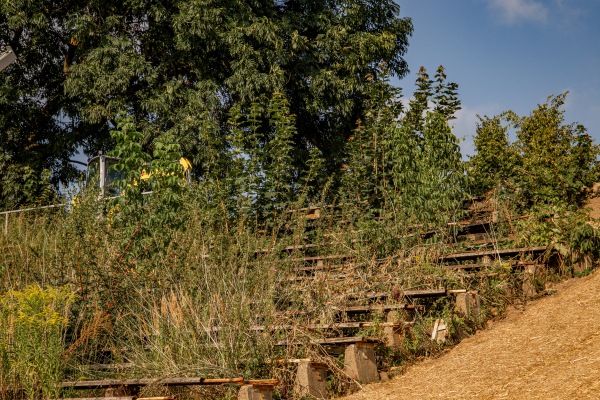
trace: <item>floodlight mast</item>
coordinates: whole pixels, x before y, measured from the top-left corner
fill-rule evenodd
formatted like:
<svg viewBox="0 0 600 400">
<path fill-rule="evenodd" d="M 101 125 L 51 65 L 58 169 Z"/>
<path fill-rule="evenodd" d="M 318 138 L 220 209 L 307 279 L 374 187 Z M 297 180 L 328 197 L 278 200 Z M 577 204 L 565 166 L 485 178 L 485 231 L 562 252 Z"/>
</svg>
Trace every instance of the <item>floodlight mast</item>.
<svg viewBox="0 0 600 400">
<path fill-rule="evenodd" d="M 9 45 L 6 45 L 4 50 L 0 50 L 0 71 L 2 71 L 8 67 L 11 64 L 17 60 L 17 59 L 16 55 L 12 49 Z"/>
</svg>

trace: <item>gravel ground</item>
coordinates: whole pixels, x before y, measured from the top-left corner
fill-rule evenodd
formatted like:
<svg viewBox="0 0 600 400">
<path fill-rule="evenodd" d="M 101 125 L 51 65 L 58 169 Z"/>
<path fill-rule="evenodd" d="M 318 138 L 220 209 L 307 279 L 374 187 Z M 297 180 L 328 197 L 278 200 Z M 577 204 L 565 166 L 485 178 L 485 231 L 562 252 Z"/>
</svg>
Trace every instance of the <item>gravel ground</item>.
<svg viewBox="0 0 600 400">
<path fill-rule="evenodd" d="M 512 310 L 504 320 L 494 323 L 491 328 L 477 333 L 437 359 L 428 360 L 408 368 L 405 373 L 387 382 L 365 385 L 363 390 L 345 398 L 343 400 L 427 399 L 600 399 L 600 270 L 587 277 L 569 280 L 557 286 L 557 293 L 529 303 L 524 310 Z"/>
</svg>

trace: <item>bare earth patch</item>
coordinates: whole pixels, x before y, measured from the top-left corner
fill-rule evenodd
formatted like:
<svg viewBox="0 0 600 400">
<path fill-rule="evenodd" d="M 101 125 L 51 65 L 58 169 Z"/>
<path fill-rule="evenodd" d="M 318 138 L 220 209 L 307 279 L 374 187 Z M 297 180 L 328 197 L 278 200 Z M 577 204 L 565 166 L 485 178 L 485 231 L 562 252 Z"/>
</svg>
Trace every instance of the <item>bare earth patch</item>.
<svg viewBox="0 0 600 400">
<path fill-rule="evenodd" d="M 422 399 L 600 399 L 600 271 L 587 277 L 571 280 L 559 285 L 557 294 L 529 303 L 523 311 L 513 311 L 505 320 L 495 323 L 492 327 L 465 340 L 442 356 L 408 368 L 405 374 L 387 382 L 366 385 L 363 390 L 345 398 L 345 400 Z"/>
</svg>

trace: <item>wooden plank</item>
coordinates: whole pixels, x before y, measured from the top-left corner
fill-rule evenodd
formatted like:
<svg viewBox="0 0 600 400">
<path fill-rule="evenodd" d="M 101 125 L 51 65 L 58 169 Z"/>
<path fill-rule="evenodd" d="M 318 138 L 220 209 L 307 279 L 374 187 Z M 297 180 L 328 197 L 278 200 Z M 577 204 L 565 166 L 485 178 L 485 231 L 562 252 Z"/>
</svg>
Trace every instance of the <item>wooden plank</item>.
<svg viewBox="0 0 600 400">
<path fill-rule="evenodd" d="M 379 343 L 382 341 L 380 338 L 360 336 L 356 336 L 354 337 L 344 337 L 328 338 L 314 339 L 309 342 L 312 344 L 316 344 L 324 346 L 327 345 L 353 344 L 356 343 Z M 288 341 L 284 340 L 277 343 L 278 346 L 294 346 L 306 344 L 298 341 Z"/>
<path fill-rule="evenodd" d="M 446 295 L 446 288 L 439 288 L 435 289 L 412 290 L 406 290 L 402 292 L 404 297 L 418 298 L 433 297 L 441 297 Z"/>
<path fill-rule="evenodd" d="M 340 254 L 342 255 L 338 255 L 316 256 L 309 257 L 295 258 L 286 259 L 293 262 L 310 262 L 327 260 L 344 259 L 348 259 L 353 257 L 353 255 L 345 254 Z"/>
<path fill-rule="evenodd" d="M 382 340 L 378 338 L 359 336 L 354 337 L 347 337 L 329 338 L 317 339 L 312 341 L 313 343 L 323 345 L 348 344 L 359 343 L 378 343 Z"/>
<path fill-rule="evenodd" d="M 251 326 L 250 331 L 278 331 L 276 330 L 282 331 L 298 329 L 318 330 L 339 329 L 365 328 L 378 326 L 381 327 L 395 327 L 408 326 L 414 324 L 410 322 L 395 323 L 389 322 L 372 322 L 367 321 L 363 322 L 348 322 L 325 324 L 297 324 L 275 325 L 271 326 L 259 325 Z M 218 332 L 222 329 L 219 327 L 205 328 L 205 332 Z"/>
<path fill-rule="evenodd" d="M 448 291 L 447 289 L 447 294 L 453 294 L 466 293 L 467 291 L 467 289 L 449 289 Z"/>
<path fill-rule="evenodd" d="M 411 325 L 414 323 L 410 322 L 393 323 L 391 322 L 346 322 L 342 323 L 323 324 L 305 325 L 302 326 L 311 329 L 349 329 L 358 328 L 381 327 L 398 327 Z"/>
<path fill-rule="evenodd" d="M 439 262 L 443 262 L 453 260 L 469 259 L 473 259 L 485 256 L 497 257 L 502 256 L 513 256 L 522 254 L 533 253 L 541 253 L 547 251 L 549 247 L 543 246 L 536 247 L 518 248 L 509 249 L 495 250 L 479 251 L 458 253 L 454 253 L 443 255 L 438 258 Z"/>
<path fill-rule="evenodd" d="M 377 326 L 386 327 L 399 327 L 404 325 L 404 323 L 393 323 L 383 322 L 379 323 L 375 322 L 342 322 L 344 323 L 321 324 L 314 324 L 282 325 L 270 327 L 269 330 L 292 330 L 300 328 L 300 329 L 317 330 L 342 329 L 348 329 L 365 328 Z M 260 326 L 256 326 L 251 329 L 260 331 L 265 330 L 268 327 Z"/>
<path fill-rule="evenodd" d="M 58 400 L 134 400 L 137 398 L 134 396 L 120 396 L 118 397 L 89 397 L 69 398 L 65 398 L 55 399 Z"/>
<path fill-rule="evenodd" d="M 172 396 L 161 396 L 157 397 L 139 397 L 135 400 L 174 400 L 174 397 Z"/>
<path fill-rule="evenodd" d="M 453 270 L 462 270 L 477 269 L 491 268 L 494 265 L 490 263 L 471 263 L 469 264 L 462 264 L 444 265 L 440 266 L 444 269 Z"/>
<path fill-rule="evenodd" d="M 86 381 L 79 381 L 63 382 L 59 384 L 59 388 L 84 389 L 97 389 L 113 387 L 130 386 L 145 386 L 157 384 L 157 385 L 172 386 L 203 385 L 217 385 L 233 383 L 238 384 L 245 382 L 243 377 L 229 378 L 206 378 L 192 377 L 190 378 L 176 378 L 154 379 L 150 378 L 134 379 L 127 379 L 119 380 L 113 379 Z"/>
<path fill-rule="evenodd" d="M 467 264 L 458 264 L 444 265 L 440 266 L 444 269 L 457 270 L 482 269 L 486 268 L 490 268 L 495 266 L 498 264 L 488 263 L 471 263 Z M 509 263 L 509 266 L 512 268 L 527 266 L 532 265 L 539 265 L 540 263 L 536 261 L 514 261 Z"/>
<path fill-rule="evenodd" d="M 296 363 L 300 363 L 309 362 L 307 363 L 313 362 L 312 359 L 308 358 L 296 358 L 294 359 L 280 359 L 270 360 L 265 363 L 270 364 L 281 364 Z"/>
<path fill-rule="evenodd" d="M 244 380 L 243 383 L 255 386 L 273 386 L 277 385 L 279 381 L 276 379 L 254 379 L 250 380 Z"/>
<path fill-rule="evenodd" d="M 369 305 L 349 306 L 341 308 L 334 307 L 338 311 L 342 312 L 351 313 L 370 312 L 375 311 L 381 312 L 404 309 L 415 309 L 415 305 L 403 304 L 396 304 L 392 305 Z"/>
<path fill-rule="evenodd" d="M 295 245 L 287 246 L 282 249 L 284 251 L 290 251 L 306 249 L 320 247 L 324 246 L 321 244 L 302 244 L 300 245 Z"/>
<path fill-rule="evenodd" d="M 398 293 L 405 297 L 410 298 L 440 297 L 446 296 L 446 288 L 439 288 L 437 289 L 408 290 Z M 387 292 L 374 292 L 370 293 L 366 293 L 362 296 L 356 296 L 352 298 L 368 299 L 370 300 L 377 299 L 383 299 L 387 298 L 392 297 L 393 293 Z"/>
</svg>

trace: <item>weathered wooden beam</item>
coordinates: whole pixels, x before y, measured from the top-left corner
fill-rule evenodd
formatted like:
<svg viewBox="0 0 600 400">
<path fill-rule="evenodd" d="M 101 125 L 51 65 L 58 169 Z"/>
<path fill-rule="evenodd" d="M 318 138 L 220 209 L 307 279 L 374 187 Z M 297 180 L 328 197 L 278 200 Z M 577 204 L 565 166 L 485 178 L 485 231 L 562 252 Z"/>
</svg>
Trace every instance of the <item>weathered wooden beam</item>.
<svg viewBox="0 0 600 400">
<path fill-rule="evenodd" d="M 447 294 L 457 294 L 466 293 L 467 291 L 467 289 L 448 289 L 447 292 Z"/>
<path fill-rule="evenodd" d="M 337 311 L 342 312 L 350 313 L 373 312 L 387 312 L 387 311 L 404 309 L 411 310 L 416 308 L 416 306 L 409 304 L 394 304 L 390 305 L 363 305 L 342 307 L 340 308 L 334 307 Z"/>
<path fill-rule="evenodd" d="M 536 247 L 517 248 L 509 249 L 495 250 L 477 251 L 458 253 L 453 253 L 444 255 L 439 257 L 438 260 L 440 262 L 445 262 L 453 260 L 470 259 L 475 259 L 481 257 L 487 256 L 491 257 L 510 256 L 514 256 L 522 254 L 532 253 L 537 254 L 542 253 L 548 250 L 548 247 L 544 246 L 538 246 Z"/>
<path fill-rule="evenodd" d="M 471 263 L 469 264 L 462 264 L 444 265 L 440 266 L 444 269 L 453 270 L 460 270 L 479 269 L 490 268 L 495 264 L 487 263 Z"/>
<path fill-rule="evenodd" d="M 365 328 L 378 326 L 383 327 L 400 327 L 410 325 L 406 322 L 399 323 L 385 322 L 375 322 L 366 321 L 362 322 L 346 322 L 326 324 L 290 324 L 284 325 L 262 326 L 259 325 L 251 327 L 251 330 L 257 331 L 274 330 L 292 330 L 300 328 L 314 330 L 342 329 Z"/>
<path fill-rule="evenodd" d="M 315 262 L 328 260 L 347 259 L 351 258 L 354 256 L 352 255 L 346 254 L 342 254 L 341 255 L 337 255 L 315 256 L 310 257 L 294 258 L 290 258 L 287 260 L 294 262 Z"/>
<path fill-rule="evenodd" d="M 360 336 L 355 336 L 353 337 L 344 337 L 328 338 L 314 339 L 310 341 L 311 344 L 326 345 L 353 344 L 358 343 L 380 343 L 381 339 L 380 338 Z M 284 340 L 278 342 L 276 346 L 289 346 L 302 345 L 306 343 L 298 341 L 290 341 Z"/>
<path fill-rule="evenodd" d="M 124 396 L 112 397 L 108 396 L 110 397 L 89 397 L 69 398 L 65 398 L 55 399 L 58 400 L 136 400 L 138 399 L 134 396 Z"/>
<path fill-rule="evenodd" d="M 139 397 L 134 400 L 174 400 L 174 396 L 160 396 L 156 397 Z"/>
<path fill-rule="evenodd" d="M 259 386 L 273 386 L 277 385 L 279 381 L 276 379 L 251 379 L 249 380 L 244 380 L 243 383 L 248 385 Z"/>
<path fill-rule="evenodd" d="M 59 384 L 59 388 L 82 389 L 95 389 L 115 387 L 126 386 L 144 386 L 153 385 L 176 386 L 199 385 L 217 385 L 233 383 L 240 384 L 244 382 L 244 377 L 226 378 L 206 378 L 193 377 L 189 378 L 175 378 L 155 379 L 151 378 L 133 379 L 126 379 L 120 380 L 112 379 L 85 381 L 77 381 L 63 382 Z"/>
<path fill-rule="evenodd" d="M 399 291 L 398 294 L 408 298 L 414 298 L 437 297 L 442 297 L 446 295 L 446 288 L 434 288 L 432 289 L 410 290 Z M 366 293 L 362 296 L 359 297 L 362 299 L 367 299 L 371 300 L 376 299 L 383 299 L 395 296 L 390 292 L 372 292 L 370 293 Z M 354 297 L 357 298 L 358 296 Z"/>
<path fill-rule="evenodd" d="M 482 269 L 486 268 L 490 268 L 496 265 L 492 263 L 470 263 L 468 264 L 456 264 L 444 265 L 440 266 L 444 269 L 457 270 Z M 513 261 L 508 263 L 512 269 L 513 268 L 522 267 L 530 265 L 537 265 L 541 263 L 534 261 Z"/>
</svg>

